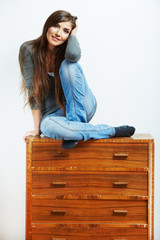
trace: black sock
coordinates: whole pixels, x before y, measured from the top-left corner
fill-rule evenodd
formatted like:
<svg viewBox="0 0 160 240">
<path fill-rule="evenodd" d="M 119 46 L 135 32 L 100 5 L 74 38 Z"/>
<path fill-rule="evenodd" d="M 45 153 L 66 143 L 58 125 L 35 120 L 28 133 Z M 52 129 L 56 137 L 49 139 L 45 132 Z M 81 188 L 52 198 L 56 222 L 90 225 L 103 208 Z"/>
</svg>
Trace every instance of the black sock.
<svg viewBox="0 0 160 240">
<path fill-rule="evenodd" d="M 135 130 L 135 128 L 131 126 L 125 125 L 124 126 L 116 127 L 115 128 L 115 133 L 114 137 L 130 137 L 134 134 Z"/>
<path fill-rule="evenodd" d="M 62 140 L 62 148 L 67 149 L 71 149 L 75 147 L 76 145 L 77 147 L 78 141 L 76 140 Z"/>
</svg>

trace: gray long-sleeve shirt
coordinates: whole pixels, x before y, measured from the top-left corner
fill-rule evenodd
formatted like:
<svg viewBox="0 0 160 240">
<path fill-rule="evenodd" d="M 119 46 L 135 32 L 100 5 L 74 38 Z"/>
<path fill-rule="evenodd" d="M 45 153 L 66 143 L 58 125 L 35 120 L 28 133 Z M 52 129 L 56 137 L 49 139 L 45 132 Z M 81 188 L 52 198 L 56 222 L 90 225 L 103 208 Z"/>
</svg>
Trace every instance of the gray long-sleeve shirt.
<svg viewBox="0 0 160 240">
<path fill-rule="evenodd" d="M 31 88 L 32 90 L 32 82 L 34 71 L 34 69 L 36 65 L 36 58 L 35 51 L 30 49 L 32 49 L 32 45 L 28 45 L 29 42 L 25 42 L 21 45 L 20 50 L 20 55 L 21 57 L 24 50 L 24 46 L 26 48 L 24 53 L 26 57 L 25 57 L 24 61 L 23 70 L 22 70 L 26 88 L 28 91 L 28 96 L 30 93 Z M 49 92 L 47 96 L 42 102 L 40 107 L 37 104 L 35 100 L 33 102 L 31 106 L 31 109 L 35 109 L 39 108 L 41 109 L 41 117 L 42 119 L 46 116 L 54 112 L 59 109 L 59 106 L 56 101 L 55 92 L 55 81 L 53 76 L 47 75 L 50 79 L 50 85 Z M 76 37 L 72 35 L 70 35 L 67 45 L 65 54 L 65 58 L 66 60 L 72 62 L 78 62 L 81 56 L 81 50 L 78 41 Z"/>
</svg>

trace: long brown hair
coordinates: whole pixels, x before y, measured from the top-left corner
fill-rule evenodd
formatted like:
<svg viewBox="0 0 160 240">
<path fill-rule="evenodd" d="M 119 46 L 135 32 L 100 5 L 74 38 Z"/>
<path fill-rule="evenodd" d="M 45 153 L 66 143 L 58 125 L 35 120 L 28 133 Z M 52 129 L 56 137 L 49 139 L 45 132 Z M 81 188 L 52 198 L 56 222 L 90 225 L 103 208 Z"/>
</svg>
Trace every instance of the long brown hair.
<svg viewBox="0 0 160 240">
<path fill-rule="evenodd" d="M 33 99 L 35 99 L 38 105 L 41 105 L 42 100 L 46 97 L 49 91 L 50 81 L 47 75 L 46 63 L 47 49 L 47 44 L 48 44 L 46 35 L 49 28 L 55 25 L 60 22 L 65 22 L 70 21 L 72 25 L 72 31 L 76 26 L 76 21 L 77 17 L 72 16 L 69 12 L 63 10 L 59 10 L 57 11 L 52 13 L 48 18 L 45 23 L 43 28 L 42 35 L 36 39 L 28 42 L 29 43 L 27 44 L 32 46 L 31 51 L 33 51 L 35 56 L 36 56 L 36 63 L 34 67 L 34 72 L 32 80 L 32 89 L 30 89 L 30 93 L 27 100 L 27 103 L 32 104 Z M 55 69 L 54 73 L 55 79 L 55 89 L 56 99 L 65 116 L 65 111 L 64 96 L 60 78 L 59 73 L 59 69 L 61 64 L 64 59 L 65 52 L 67 44 L 67 40 L 61 45 L 56 47 L 55 50 Z M 27 96 L 27 92 L 24 79 L 23 76 L 23 68 L 25 56 L 24 51 L 25 53 L 25 49 L 24 48 L 23 53 L 19 54 L 19 62 L 22 75 L 22 82 L 21 89 L 25 96 Z"/>
</svg>

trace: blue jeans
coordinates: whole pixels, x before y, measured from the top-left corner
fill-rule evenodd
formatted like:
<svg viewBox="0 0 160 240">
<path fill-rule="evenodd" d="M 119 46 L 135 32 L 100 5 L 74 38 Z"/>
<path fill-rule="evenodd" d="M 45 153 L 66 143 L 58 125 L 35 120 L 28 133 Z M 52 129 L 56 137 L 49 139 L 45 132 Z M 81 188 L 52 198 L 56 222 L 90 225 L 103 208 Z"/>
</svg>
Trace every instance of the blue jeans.
<svg viewBox="0 0 160 240">
<path fill-rule="evenodd" d="M 94 125 L 88 123 L 93 116 L 96 110 L 97 105 L 96 100 L 90 88 L 89 88 L 82 70 L 81 66 L 77 63 L 72 63 L 64 60 L 61 65 L 59 73 L 60 75 L 62 86 L 64 93 L 66 101 L 66 116 L 64 117 L 61 109 L 59 109 L 55 112 L 45 117 L 42 121 L 40 127 L 42 134 L 50 138 L 61 140 L 83 140 L 85 141 L 92 138 L 97 139 L 109 138 L 115 135 L 115 128 L 104 124 Z"/>
</svg>

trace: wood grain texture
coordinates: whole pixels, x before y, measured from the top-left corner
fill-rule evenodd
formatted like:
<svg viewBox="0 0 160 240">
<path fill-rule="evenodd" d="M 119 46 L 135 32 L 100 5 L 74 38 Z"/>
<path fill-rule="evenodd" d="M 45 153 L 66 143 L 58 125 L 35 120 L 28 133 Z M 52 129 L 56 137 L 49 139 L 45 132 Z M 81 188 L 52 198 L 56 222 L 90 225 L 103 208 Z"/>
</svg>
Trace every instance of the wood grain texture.
<svg viewBox="0 0 160 240">
<path fill-rule="evenodd" d="M 99 143 L 131 143 L 145 143 L 154 142 L 154 141 L 153 137 L 149 134 L 135 134 L 131 137 L 120 137 L 116 138 L 102 139 L 94 140 L 96 139 L 90 139 L 86 141 L 79 141 L 80 144 L 85 144 L 87 143 L 92 144 L 94 142 Z M 48 138 L 42 135 L 43 136 L 28 136 L 27 138 L 27 142 L 52 142 L 59 145 L 61 144 L 61 140 L 59 140 Z"/>
<path fill-rule="evenodd" d="M 114 236 L 106 236 L 108 235 L 103 236 L 99 236 L 99 232 L 97 235 L 98 236 L 93 236 L 85 237 L 83 236 L 87 233 L 85 232 L 84 231 L 84 235 L 78 236 L 75 233 L 71 234 L 72 233 L 68 234 L 67 232 L 63 234 L 65 235 L 59 234 L 61 235 L 50 234 L 52 235 L 45 235 L 33 234 L 33 236 L 32 240 L 147 240 L 147 235 L 142 236 L 142 235 L 132 235 L 125 236 L 127 235 L 121 236 L 117 236 L 119 237 L 112 235 Z M 127 234 L 131 234 L 133 233 L 129 233 Z"/>
<path fill-rule="evenodd" d="M 111 195 L 134 196 L 148 196 L 148 173 L 139 173 L 135 172 L 131 173 L 125 172 L 82 172 L 78 172 L 74 173 L 74 171 L 69 172 L 53 171 L 33 171 L 33 181 L 32 188 L 33 186 L 32 194 L 35 195 L 66 195 L 64 196 L 71 195 L 77 196 L 88 195 L 95 195 L 95 193 L 98 195 L 108 195 L 113 196 Z M 64 184 L 57 184 L 53 185 L 52 182 L 57 183 L 66 183 Z M 127 181 L 127 186 L 122 184 L 126 183 Z M 121 188 L 119 185 L 120 182 Z"/>
<path fill-rule="evenodd" d="M 33 228 L 33 240 L 38 240 L 39 238 L 37 238 L 41 236 L 44 237 L 39 239 L 41 240 L 43 239 L 48 240 L 52 239 L 52 237 L 62 238 L 66 238 L 68 240 L 108 240 L 119 239 L 119 240 L 123 239 L 130 240 L 147 240 L 147 229 L 145 228 L 134 227 L 132 226 L 128 228 L 129 227 L 123 227 L 118 225 L 114 225 L 117 227 L 113 227 L 113 223 L 112 225 L 89 224 L 87 225 L 81 224 L 77 225 L 77 224 L 70 225 L 72 224 L 65 225 L 67 224 L 55 225 L 49 225 L 46 227 L 40 223 L 37 227 Z"/>
<path fill-rule="evenodd" d="M 95 169 L 111 167 L 111 166 L 115 168 L 122 167 L 132 167 L 136 168 L 141 167 L 148 167 L 148 144 L 109 144 L 103 143 L 95 144 L 97 143 L 82 145 L 72 149 L 69 151 L 57 146 L 52 143 L 33 143 L 33 159 L 32 166 L 35 167 L 39 166 L 40 167 L 46 167 L 63 168 L 73 169 L 85 168 L 90 169 L 94 166 Z M 115 156 L 115 154 L 121 154 L 124 153 L 128 155 L 128 157 L 120 156 Z"/>
<path fill-rule="evenodd" d="M 32 216 L 31 208 L 32 202 L 32 173 L 31 169 L 32 155 L 32 144 L 31 142 L 27 142 L 26 149 L 26 230 L 25 234 L 26 236 L 26 240 L 31 240 L 32 238 L 31 218 Z"/>
<path fill-rule="evenodd" d="M 61 149 L 61 141 L 47 138 L 37 137 L 27 137 L 27 157 L 26 200 L 26 240 L 107 240 L 154 240 L 153 227 L 154 179 L 154 139 L 148 134 L 136 134 L 130 138 L 117 138 L 94 140 L 92 139 L 85 142 L 80 141 L 77 147 L 70 150 Z"/>
<path fill-rule="evenodd" d="M 40 199 L 33 199 L 32 204 L 32 219 L 33 223 L 57 223 L 78 223 L 76 222 L 83 223 L 87 222 L 92 223 L 100 222 L 98 223 L 117 223 L 138 224 L 148 224 L 147 213 L 147 201 L 116 201 L 118 200 L 113 201 L 93 200 L 64 200 L 56 201 L 58 200 Z M 54 210 L 55 214 L 52 213 L 52 210 Z"/>
<path fill-rule="evenodd" d="M 149 142 L 149 159 L 150 159 L 149 163 L 149 167 L 148 182 L 149 197 L 148 202 L 148 227 L 149 225 L 148 232 L 148 240 L 153 240 L 154 238 L 154 143 Z"/>
</svg>

